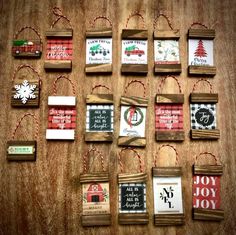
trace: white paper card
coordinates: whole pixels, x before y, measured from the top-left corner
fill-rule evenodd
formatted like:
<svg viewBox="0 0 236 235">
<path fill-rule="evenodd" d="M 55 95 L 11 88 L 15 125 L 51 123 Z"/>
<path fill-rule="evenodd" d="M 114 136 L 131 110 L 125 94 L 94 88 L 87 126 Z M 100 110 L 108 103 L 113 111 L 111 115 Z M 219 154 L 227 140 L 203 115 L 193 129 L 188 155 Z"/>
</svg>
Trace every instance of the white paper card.
<svg viewBox="0 0 236 235">
<path fill-rule="evenodd" d="M 46 139 L 49 140 L 74 140 L 75 136 L 75 130 L 65 130 L 51 129 L 47 129 L 46 132 Z"/>
<path fill-rule="evenodd" d="M 48 99 L 48 105 L 53 106 L 75 106 L 76 104 L 76 97 L 74 96 L 49 96 Z"/>
</svg>

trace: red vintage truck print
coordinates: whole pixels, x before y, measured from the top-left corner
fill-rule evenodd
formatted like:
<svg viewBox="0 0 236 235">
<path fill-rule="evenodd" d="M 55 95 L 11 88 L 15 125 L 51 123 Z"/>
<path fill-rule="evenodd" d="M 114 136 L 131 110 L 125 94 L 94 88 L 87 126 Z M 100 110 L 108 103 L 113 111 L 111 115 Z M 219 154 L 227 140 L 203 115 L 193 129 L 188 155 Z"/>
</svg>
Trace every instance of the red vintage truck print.
<svg viewBox="0 0 236 235">
<path fill-rule="evenodd" d="M 125 53 L 127 56 L 134 55 L 138 55 L 140 57 L 145 54 L 143 50 L 141 50 L 137 47 L 134 45 L 130 46 L 125 48 Z"/>
</svg>

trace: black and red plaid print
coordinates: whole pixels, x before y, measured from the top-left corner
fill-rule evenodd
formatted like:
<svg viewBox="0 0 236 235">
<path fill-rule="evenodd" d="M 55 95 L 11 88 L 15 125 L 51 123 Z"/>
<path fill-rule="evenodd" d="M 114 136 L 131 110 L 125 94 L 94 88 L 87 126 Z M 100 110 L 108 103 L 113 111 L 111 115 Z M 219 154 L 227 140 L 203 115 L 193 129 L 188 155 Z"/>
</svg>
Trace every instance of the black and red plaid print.
<svg viewBox="0 0 236 235">
<path fill-rule="evenodd" d="M 169 105 L 161 104 L 157 104 L 155 107 L 155 115 L 156 119 L 155 122 L 155 126 L 156 130 L 163 130 L 161 131 L 168 130 L 182 130 L 183 128 L 183 105 L 181 104 L 167 104 Z"/>
<path fill-rule="evenodd" d="M 47 51 L 46 58 L 49 60 L 72 60 L 72 55 L 73 51 L 72 44 L 72 40 L 70 39 L 48 39 L 47 42 Z"/>
</svg>

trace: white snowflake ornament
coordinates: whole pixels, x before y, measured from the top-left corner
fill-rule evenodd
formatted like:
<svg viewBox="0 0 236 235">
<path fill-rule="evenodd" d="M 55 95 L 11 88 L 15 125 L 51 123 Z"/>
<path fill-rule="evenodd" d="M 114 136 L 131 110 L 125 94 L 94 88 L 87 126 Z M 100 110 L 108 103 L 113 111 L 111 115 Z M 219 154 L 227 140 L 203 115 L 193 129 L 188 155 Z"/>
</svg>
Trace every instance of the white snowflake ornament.
<svg viewBox="0 0 236 235">
<path fill-rule="evenodd" d="M 16 91 L 16 94 L 14 95 L 14 99 L 21 99 L 22 104 L 26 104 L 29 98 L 30 99 L 34 99 L 36 98 L 36 94 L 35 96 L 34 92 L 36 88 L 36 85 L 30 85 L 28 81 L 26 80 L 25 80 L 19 85 L 15 85 L 14 87 Z"/>
</svg>

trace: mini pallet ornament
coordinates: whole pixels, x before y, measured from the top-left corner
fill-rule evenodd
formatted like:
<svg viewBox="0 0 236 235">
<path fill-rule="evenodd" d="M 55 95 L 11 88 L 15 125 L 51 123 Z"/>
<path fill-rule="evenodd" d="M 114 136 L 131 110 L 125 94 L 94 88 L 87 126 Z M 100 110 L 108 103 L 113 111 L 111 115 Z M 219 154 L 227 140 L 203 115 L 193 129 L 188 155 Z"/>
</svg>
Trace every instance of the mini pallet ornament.
<svg viewBox="0 0 236 235">
<path fill-rule="evenodd" d="M 182 194 L 182 182 L 181 184 L 182 167 L 157 167 L 157 156 L 160 150 L 164 147 L 170 147 L 175 151 L 176 155 L 176 166 L 178 163 L 178 154 L 176 150 L 173 146 L 169 145 L 162 145 L 159 149 L 155 157 L 154 164 L 156 166 L 152 168 L 153 179 L 154 201 L 154 224 L 157 226 L 165 226 L 184 225 L 184 216 Z"/>
<path fill-rule="evenodd" d="M 118 175 L 119 191 L 119 211 L 118 218 L 119 224 L 123 225 L 140 224 L 148 224 L 149 220 L 149 215 L 147 211 L 146 200 L 146 190 L 147 174 L 143 172 L 143 166 L 141 158 L 137 151 L 131 148 L 123 148 L 119 154 L 119 163 L 121 171 Z M 121 161 L 121 157 L 122 151 L 130 150 L 134 152 L 135 156 L 139 158 L 140 169 L 140 173 L 132 173 L 134 174 L 127 173 L 123 173 L 123 165 Z"/>
<path fill-rule="evenodd" d="M 40 99 L 40 95 L 41 83 L 42 81 L 39 74 L 32 66 L 27 64 L 24 64 L 17 67 L 13 75 L 12 80 L 13 85 L 12 85 L 11 106 L 14 107 L 39 107 Z M 23 69 L 27 69 L 28 67 L 32 72 L 36 74 L 37 78 L 38 79 L 31 79 L 23 78 L 25 79 L 16 78 L 18 72 Z"/>
<path fill-rule="evenodd" d="M 216 163 L 215 165 L 193 165 L 193 219 L 198 220 L 202 220 L 219 221 L 224 219 L 224 211 L 220 209 L 220 179 L 223 172 L 223 165 L 217 165 L 217 159 L 213 154 L 206 152 L 199 154 L 196 158 L 196 163 L 200 156 L 208 154 L 212 156 Z"/>
<path fill-rule="evenodd" d="M 14 38 L 12 46 L 12 55 L 16 58 L 40 58 L 42 53 L 42 41 L 40 33 L 34 28 L 31 26 L 23 26 L 14 36 Z M 19 38 L 19 34 L 25 30 L 27 29 L 32 30 L 37 35 L 38 39 L 25 39 Z"/>
<path fill-rule="evenodd" d="M 134 16 L 136 16 L 140 17 L 143 22 L 143 28 L 145 28 L 145 24 L 143 16 L 139 13 L 137 12 L 133 12 L 128 18 L 126 24 L 126 29 L 122 29 L 122 53 L 121 64 L 122 62 L 121 71 L 123 73 L 130 73 L 141 74 L 146 75 L 148 72 L 148 64 L 147 60 L 148 56 L 147 57 L 148 49 L 148 30 L 144 29 L 127 29 L 128 23 L 130 19 Z"/>
<path fill-rule="evenodd" d="M 53 7 L 53 14 L 58 17 L 57 18 L 52 24 L 50 30 L 46 31 L 47 43 L 46 59 L 44 63 L 44 68 L 47 70 L 71 70 L 72 68 L 72 64 L 73 44 L 72 39 L 73 35 L 73 31 L 72 26 L 70 21 L 67 17 L 63 15 L 61 9 L 57 7 Z M 53 28 L 60 19 L 66 20 L 69 24 L 70 28 L 59 29 Z"/>
<path fill-rule="evenodd" d="M 83 202 L 82 221 L 82 226 L 107 226 L 111 225 L 110 202 L 109 176 L 109 172 L 105 171 L 104 164 L 104 158 L 101 152 L 95 148 L 91 148 L 84 156 L 83 161 L 84 173 L 80 175 L 80 182 L 82 185 L 82 198 Z M 87 164 L 88 166 L 87 160 L 91 152 L 97 153 L 101 160 L 102 172 L 88 173 Z"/>
<path fill-rule="evenodd" d="M 144 98 L 146 89 L 144 83 L 139 80 L 131 80 L 133 81 L 129 82 L 125 89 L 125 95 L 126 93 L 128 88 L 131 84 L 135 83 L 139 83 L 143 86 L 144 92 L 143 97 L 129 96 L 122 96 L 120 102 L 121 107 L 120 128 L 120 132 L 118 141 L 118 145 L 121 146 L 128 146 L 145 147 L 146 145 L 145 131 L 146 121 L 146 114 L 148 103 L 148 99 Z"/>
<path fill-rule="evenodd" d="M 188 71 L 190 75 L 203 75 L 214 76 L 216 73 L 216 67 L 214 66 L 213 45 L 213 40 L 215 36 L 215 30 L 211 29 L 209 29 L 204 25 L 200 23 L 196 22 L 194 22 L 188 31 L 188 49 L 189 59 L 188 63 L 189 67 L 188 66 Z M 205 28 L 202 29 L 193 29 L 191 28 L 196 25 L 199 25 Z"/>
<path fill-rule="evenodd" d="M 98 16 L 93 20 L 92 29 L 86 31 L 86 62 L 85 71 L 87 74 L 102 73 L 112 73 L 112 25 L 111 21 L 108 17 L 104 16 Z M 99 28 L 95 29 L 95 24 L 98 19 L 103 19 L 108 21 L 110 25 L 110 28 Z"/>
<path fill-rule="evenodd" d="M 113 94 L 89 94 L 91 95 L 87 95 L 86 100 L 87 109 L 86 114 L 86 126 L 85 141 L 88 142 L 92 141 L 103 142 L 113 142 L 114 116 Z M 92 92 L 97 88 L 101 87 L 105 88 L 109 91 L 110 90 L 107 86 L 103 85 L 98 85 L 93 87 Z"/>
<path fill-rule="evenodd" d="M 217 125 L 216 118 L 216 104 L 218 101 L 218 93 L 212 93 L 212 86 L 210 82 L 208 80 L 204 79 L 200 79 L 194 84 L 192 93 L 190 95 L 190 99 L 191 121 L 191 138 L 194 139 L 210 139 L 215 140 L 219 139 L 220 135 L 220 130 L 216 129 Z M 210 93 L 194 93 L 197 84 L 203 81 L 207 82 L 210 88 Z"/>
<path fill-rule="evenodd" d="M 62 75 L 58 77 L 57 77 L 53 85 L 54 95 L 48 97 L 49 114 L 48 119 L 48 128 L 46 131 L 46 139 L 49 140 L 74 140 L 75 138 L 76 120 L 77 113 L 76 108 L 76 103 L 75 88 L 74 84 L 71 79 L 70 79 L 66 76 Z M 57 90 L 56 84 L 58 80 L 63 78 L 69 81 L 72 86 L 73 92 L 73 96 L 56 96 Z"/>
<path fill-rule="evenodd" d="M 12 161 L 35 161 L 36 159 L 37 144 L 36 140 L 38 136 L 39 128 L 39 122 L 35 115 L 30 113 L 25 113 L 20 119 L 12 135 L 12 140 L 7 142 L 7 160 Z M 14 140 L 15 138 L 16 132 L 17 130 L 20 126 L 22 122 L 26 117 L 31 117 L 34 119 L 35 123 L 35 130 L 36 128 L 34 140 L 27 141 L 25 140 Z"/>
<path fill-rule="evenodd" d="M 176 77 L 172 76 L 168 76 L 164 78 L 163 78 L 161 82 L 159 88 L 157 96 L 156 94 L 155 117 L 156 141 L 184 141 L 183 118 L 183 112 L 184 94 L 181 94 L 182 92 L 181 87 Z M 161 91 L 165 81 L 168 78 L 172 78 L 176 81 L 179 88 L 179 92 L 180 94 L 162 94 Z"/>
<path fill-rule="evenodd" d="M 180 53 L 179 52 L 179 39 L 180 37 L 179 30 L 174 30 L 167 16 L 163 14 L 159 14 L 155 20 L 154 23 L 154 31 L 153 35 L 154 41 L 154 62 L 155 64 L 154 69 L 154 73 L 158 74 L 175 73 L 181 73 Z M 169 26 L 170 30 L 157 30 L 156 32 L 156 25 L 158 20 L 161 16 L 165 18 Z"/>
</svg>

